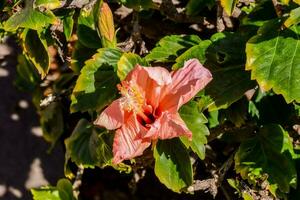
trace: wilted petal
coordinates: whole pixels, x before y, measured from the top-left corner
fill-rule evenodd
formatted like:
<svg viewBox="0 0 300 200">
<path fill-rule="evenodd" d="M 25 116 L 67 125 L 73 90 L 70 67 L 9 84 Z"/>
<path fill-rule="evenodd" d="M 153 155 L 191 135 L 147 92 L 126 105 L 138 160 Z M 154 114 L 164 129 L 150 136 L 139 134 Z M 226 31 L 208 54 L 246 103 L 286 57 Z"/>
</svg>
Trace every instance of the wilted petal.
<svg viewBox="0 0 300 200">
<path fill-rule="evenodd" d="M 161 101 L 160 106 L 162 110 L 174 110 L 172 111 L 178 110 L 181 106 L 187 102 L 193 97 L 202 89 L 212 80 L 212 76 L 209 70 L 204 67 L 200 63 L 197 59 L 191 59 L 185 63 L 184 67 L 172 73 L 172 85 L 167 88 L 164 92 L 164 96 Z"/>
<path fill-rule="evenodd" d="M 143 91 L 148 104 L 151 104 L 155 109 L 157 105 L 158 105 L 160 97 L 161 89 L 165 86 L 171 84 L 172 80 L 171 75 L 165 68 L 159 67 L 142 67 L 138 65 L 127 75 L 127 76 L 125 80 L 129 82 L 134 81 L 141 89 Z"/>
<path fill-rule="evenodd" d="M 118 99 L 114 101 L 100 114 L 100 116 L 95 120 L 94 124 L 100 126 L 104 127 L 109 130 L 113 130 L 119 128 L 124 122 L 124 110 L 122 109 L 121 100 L 122 99 Z"/>
<path fill-rule="evenodd" d="M 145 131 L 139 124 L 136 120 L 135 116 L 133 115 L 132 115 L 121 128 L 116 131 L 114 139 L 113 148 L 113 152 L 114 156 L 113 161 L 114 164 L 118 164 L 124 160 L 131 159 L 137 156 L 142 155 L 143 151 L 152 143 L 149 139 L 138 139 L 141 137 L 137 137 L 141 132 Z"/>
<path fill-rule="evenodd" d="M 178 113 L 170 114 L 172 113 L 165 113 L 161 116 L 162 117 L 155 122 L 149 131 L 146 136 L 155 139 L 159 138 L 160 139 L 168 139 L 185 135 L 190 138 L 192 137 L 192 133 L 191 132 L 187 127 L 185 123 L 181 118 Z"/>
</svg>

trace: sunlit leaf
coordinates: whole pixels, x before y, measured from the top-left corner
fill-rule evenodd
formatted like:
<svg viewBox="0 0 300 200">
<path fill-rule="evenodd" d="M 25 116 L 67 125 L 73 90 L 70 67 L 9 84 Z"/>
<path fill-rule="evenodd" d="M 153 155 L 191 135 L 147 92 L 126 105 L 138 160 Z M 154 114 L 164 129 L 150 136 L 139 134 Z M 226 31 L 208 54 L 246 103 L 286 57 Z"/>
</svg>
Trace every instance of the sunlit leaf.
<svg viewBox="0 0 300 200">
<path fill-rule="evenodd" d="M 8 19 L 4 24 L 4 29 L 7 31 L 13 31 L 20 27 L 25 28 L 33 29 L 35 30 L 39 30 L 49 25 L 49 24 L 53 24 L 56 22 L 56 18 L 54 14 L 50 11 L 41 12 L 37 9 L 34 9 L 32 3 L 29 2 L 31 1 L 27 1 L 26 4 L 25 8 L 15 14 Z"/>
<path fill-rule="evenodd" d="M 35 0 L 35 5 L 37 6 L 41 6 L 47 9 L 51 9 L 49 10 L 55 9 L 59 7 L 60 7 L 61 3 L 59 0 Z"/>
<path fill-rule="evenodd" d="M 117 69 L 117 64 L 122 54 L 120 50 L 109 48 L 102 48 L 89 60 L 85 62 L 85 66 L 81 70 L 80 75 L 77 80 L 75 87 L 71 96 L 72 103 L 71 104 L 71 112 L 75 112 L 80 111 L 82 112 L 90 110 L 100 111 L 103 108 L 115 98 L 117 94 L 117 90 L 116 86 L 118 81 L 118 79 L 115 72 L 113 71 Z"/>
<path fill-rule="evenodd" d="M 190 101 L 189 103 L 182 106 L 179 112 L 182 119 L 183 119 L 190 131 L 192 131 L 192 138 L 191 142 L 187 137 L 184 136 L 180 137 L 180 138 L 184 145 L 188 148 L 190 147 L 199 157 L 200 159 L 204 159 L 205 157 L 205 145 L 207 142 L 206 136 L 209 135 L 209 131 L 205 124 L 203 124 L 208 122 L 204 115 L 198 111 L 198 103 L 194 101 Z"/>
<path fill-rule="evenodd" d="M 101 37 L 102 45 L 104 47 L 108 47 L 115 48 L 116 46 L 117 41 L 114 24 L 113 17 L 113 15 L 107 3 L 100 1 L 98 1 L 98 9 L 95 10 L 94 16 L 97 29 L 97 30 Z"/>
<path fill-rule="evenodd" d="M 300 21 L 300 7 L 299 7 L 295 9 L 293 9 L 290 13 L 290 14 L 288 18 L 284 23 L 284 24 L 286 27 L 290 27 L 290 26 L 298 24 Z"/>
<path fill-rule="evenodd" d="M 281 30 L 281 21 L 273 20 L 263 25 L 259 30 L 258 34 L 249 40 L 246 47 L 247 59 L 246 66 L 246 70 L 251 70 L 251 78 L 256 80 L 263 90 L 268 90 L 273 89 L 274 92 L 278 94 L 282 94 L 288 103 L 294 100 L 300 103 L 300 83 L 299 79 L 300 71 L 300 48 L 299 41 L 300 43 L 299 34 L 300 26 L 293 26 L 288 29 Z"/>
<path fill-rule="evenodd" d="M 200 63 L 204 64 L 206 60 L 206 56 L 205 56 L 207 48 L 211 45 L 211 41 L 209 40 L 203 40 L 205 41 L 201 41 L 198 45 L 196 45 L 190 48 L 179 56 L 179 57 L 176 58 L 176 62 L 172 67 L 173 70 L 175 70 L 184 66 L 184 62 L 188 60 L 193 58 L 197 58 L 200 62 Z"/>
<path fill-rule="evenodd" d="M 27 29 L 23 31 L 23 38 L 24 42 L 23 44 L 24 50 L 27 54 L 30 60 L 34 65 L 40 74 L 42 79 L 46 76 L 49 70 L 50 63 L 47 46 L 47 42 L 41 37 L 40 36 L 37 31 L 28 29 Z"/>
<path fill-rule="evenodd" d="M 125 53 L 123 54 L 118 62 L 117 69 L 117 74 L 120 79 L 121 80 L 125 79 L 125 78 L 130 71 L 138 64 L 142 66 L 147 66 L 148 64 L 145 59 L 141 58 L 139 55 L 132 53 L 128 52 L 130 53 Z"/>
<path fill-rule="evenodd" d="M 201 40 L 198 36 L 194 35 L 181 36 L 179 35 L 173 35 L 169 36 L 166 36 L 159 41 L 155 48 L 153 48 L 149 54 L 145 57 L 147 61 L 162 62 L 171 62 L 175 60 L 179 55 L 189 48 L 200 43 L 202 41 Z"/>
<path fill-rule="evenodd" d="M 61 179 L 57 182 L 57 186 L 56 187 L 50 186 L 43 187 L 36 189 L 31 189 L 31 192 L 34 200 L 75 200 L 73 193 L 72 184 L 66 179 Z"/>
<path fill-rule="evenodd" d="M 234 9 L 236 4 L 237 4 L 238 0 L 220 0 L 221 4 L 225 11 L 230 17 Z"/>
<path fill-rule="evenodd" d="M 174 139 L 168 140 L 158 141 L 154 149 L 155 166 L 154 170 L 156 175 L 163 184 L 167 187 L 175 192 L 181 192 L 182 189 L 192 184 L 193 174 L 190 160 L 187 152 L 184 145 L 180 141 L 177 137 Z"/>
<path fill-rule="evenodd" d="M 235 155 L 235 168 L 237 172 L 241 174 L 244 179 L 248 179 L 250 182 L 254 182 L 259 179 L 263 180 L 265 176 L 264 174 L 266 173 L 269 184 L 279 188 L 283 192 L 288 193 L 291 187 L 295 188 L 297 184 L 297 179 L 296 181 L 297 173 L 293 159 L 292 161 L 293 151 L 293 145 L 291 140 L 287 132 L 279 125 L 274 124 L 270 124 L 265 126 L 261 128 L 254 138 L 248 140 L 242 143 L 238 151 Z"/>
</svg>

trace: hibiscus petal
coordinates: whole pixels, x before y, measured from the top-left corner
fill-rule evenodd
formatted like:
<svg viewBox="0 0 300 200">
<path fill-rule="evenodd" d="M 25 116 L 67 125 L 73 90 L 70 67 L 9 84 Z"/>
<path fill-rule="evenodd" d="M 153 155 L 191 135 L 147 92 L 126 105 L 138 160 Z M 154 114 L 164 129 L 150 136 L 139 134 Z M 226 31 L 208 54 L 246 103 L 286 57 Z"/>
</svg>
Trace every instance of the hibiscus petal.
<svg viewBox="0 0 300 200">
<path fill-rule="evenodd" d="M 185 63 L 184 67 L 172 73 L 172 83 L 164 92 L 163 98 L 160 103 L 160 109 L 165 110 L 174 111 L 179 109 L 182 105 L 186 103 L 193 97 L 202 89 L 212 80 L 212 76 L 209 70 L 204 67 L 200 63 L 197 59 L 191 59 Z"/>
<path fill-rule="evenodd" d="M 172 80 L 171 74 L 165 68 L 159 67 L 142 67 L 138 64 L 127 76 L 125 80 L 129 82 L 132 81 L 136 83 L 140 88 L 140 90 L 144 92 L 145 98 L 147 99 L 147 103 L 152 105 L 154 109 L 156 108 L 159 102 L 161 90 L 164 86 L 171 84 Z"/>
<path fill-rule="evenodd" d="M 134 115 L 131 115 L 131 117 L 127 119 L 126 124 L 124 124 L 121 128 L 116 131 L 113 144 L 113 152 L 114 156 L 113 161 L 114 164 L 118 164 L 124 160 L 131 159 L 142 154 L 145 149 L 150 146 L 151 142 L 150 139 L 140 139 L 140 137 L 136 137 L 144 131 L 145 131 L 143 127 L 140 126 L 136 119 Z"/>
<path fill-rule="evenodd" d="M 124 110 L 122 109 L 121 100 L 122 99 L 118 99 L 114 101 L 100 114 L 100 116 L 95 120 L 94 124 L 100 126 L 104 127 L 109 130 L 113 130 L 121 127 L 121 126 L 124 122 Z"/>
<path fill-rule="evenodd" d="M 168 139 L 185 135 L 189 138 L 191 139 L 192 137 L 192 133 L 187 127 L 185 123 L 181 118 L 178 113 L 172 114 L 168 113 L 164 113 L 160 121 L 161 125 L 159 131 L 158 129 L 157 135 L 153 135 L 152 139 L 157 139 L 155 138 L 164 139 Z"/>
</svg>

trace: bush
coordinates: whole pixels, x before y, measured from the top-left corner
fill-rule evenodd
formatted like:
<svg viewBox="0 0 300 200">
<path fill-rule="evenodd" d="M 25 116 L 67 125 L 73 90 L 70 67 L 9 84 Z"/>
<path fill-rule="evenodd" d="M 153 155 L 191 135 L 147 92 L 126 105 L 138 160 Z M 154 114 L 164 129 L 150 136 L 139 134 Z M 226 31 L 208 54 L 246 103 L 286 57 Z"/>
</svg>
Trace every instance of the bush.
<svg viewBox="0 0 300 200">
<path fill-rule="evenodd" d="M 57 186 L 48 186 L 32 190 L 33 199 L 73 199 L 84 198 L 80 193 L 80 181 L 85 169 L 95 169 L 113 168 L 123 174 L 127 172 L 131 178 L 130 184 L 137 185 L 146 173 L 154 172 L 160 182 L 173 192 L 186 194 L 178 197 L 191 198 L 193 194 L 200 197 L 207 191 L 214 197 L 222 199 L 300 199 L 300 190 L 297 186 L 299 166 L 300 100 L 300 25 L 299 0 L 222 0 L 218 1 L 210 0 L 164 0 L 160 1 L 144 0 L 113 0 L 105 2 L 101 0 L 7 0 L 0 3 L 0 39 L 9 36 L 14 37 L 24 51 L 18 57 L 16 85 L 20 90 L 32 93 L 34 103 L 39 114 L 44 137 L 50 144 L 50 150 L 63 140 L 66 151 L 65 178 L 58 181 Z M 164 198 L 158 194 L 157 198 Z"/>
</svg>

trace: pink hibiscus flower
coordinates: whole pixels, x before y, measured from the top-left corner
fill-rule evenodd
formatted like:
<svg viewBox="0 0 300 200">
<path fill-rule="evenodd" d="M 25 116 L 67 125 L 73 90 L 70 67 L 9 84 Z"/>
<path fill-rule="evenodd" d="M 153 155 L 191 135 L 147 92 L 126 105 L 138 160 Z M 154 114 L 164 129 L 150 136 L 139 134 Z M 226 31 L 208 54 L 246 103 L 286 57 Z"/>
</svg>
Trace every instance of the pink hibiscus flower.
<svg viewBox="0 0 300 200">
<path fill-rule="evenodd" d="M 179 108 L 193 97 L 212 80 L 212 76 L 209 70 L 203 67 L 197 59 L 191 59 L 185 63 L 184 67 L 170 73 L 165 68 L 159 67 L 142 67 L 138 65 L 127 75 L 126 79 L 119 84 L 118 88 L 122 96 L 106 108 L 95 121 L 96 125 L 104 127 L 110 130 L 117 129 L 115 135 L 113 145 L 113 155 L 114 153 L 113 163 L 116 164 L 121 162 L 126 159 L 131 159 L 142 154 L 145 149 L 150 146 L 151 141 L 159 139 L 168 139 L 185 135 L 191 139 L 192 134 L 178 113 Z"/>
</svg>

